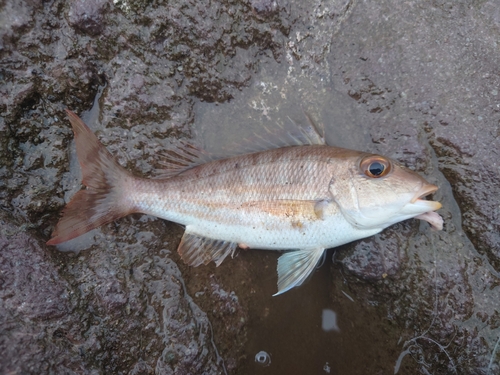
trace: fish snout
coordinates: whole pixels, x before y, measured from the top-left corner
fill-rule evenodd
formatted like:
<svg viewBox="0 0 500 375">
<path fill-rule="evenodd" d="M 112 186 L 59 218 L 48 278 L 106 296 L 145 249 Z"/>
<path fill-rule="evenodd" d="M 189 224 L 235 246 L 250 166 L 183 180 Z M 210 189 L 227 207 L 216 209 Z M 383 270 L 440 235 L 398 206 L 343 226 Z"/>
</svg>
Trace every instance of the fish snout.
<svg viewBox="0 0 500 375">
<path fill-rule="evenodd" d="M 424 205 L 429 207 L 433 211 L 440 209 L 442 206 L 441 202 L 433 201 L 423 199 L 427 196 L 434 193 L 438 190 L 438 186 L 429 183 L 425 183 L 417 192 L 410 202 L 410 203 L 420 205 Z"/>
</svg>

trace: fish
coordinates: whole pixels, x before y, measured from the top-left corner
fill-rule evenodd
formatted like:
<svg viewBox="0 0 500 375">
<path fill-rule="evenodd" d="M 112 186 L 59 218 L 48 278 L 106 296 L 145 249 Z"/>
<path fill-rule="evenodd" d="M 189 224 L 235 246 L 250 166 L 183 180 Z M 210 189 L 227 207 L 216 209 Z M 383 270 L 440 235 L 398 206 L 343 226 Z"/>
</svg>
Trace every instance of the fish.
<svg viewBox="0 0 500 375">
<path fill-rule="evenodd" d="M 178 247 L 181 259 L 192 267 L 214 261 L 217 266 L 229 255 L 233 257 L 237 248 L 285 251 L 278 259 L 277 271 L 278 277 L 278 295 L 302 284 L 314 270 L 327 249 L 371 236 L 400 221 L 415 218 L 429 222 L 434 229 L 442 230 L 444 220 L 436 211 L 442 207 L 440 202 L 425 199 L 429 195 L 434 193 L 439 189 L 417 173 L 385 156 L 326 145 L 320 141 L 247 153 L 222 159 L 208 160 L 198 148 L 186 145 L 167 160 L 168 167 L 164 178 L 147 178 L 135 176 L 119 164 L 91 130 L 74 112 L 66 110 L 73 129 L 77 155 L 82 172 L 82 183 L 86 188 L 77 192 L 63 210 L 47 245 L 57 245 L 132 213 L 148 214 L 183 225 L 185 231 Z"/>
</svg>

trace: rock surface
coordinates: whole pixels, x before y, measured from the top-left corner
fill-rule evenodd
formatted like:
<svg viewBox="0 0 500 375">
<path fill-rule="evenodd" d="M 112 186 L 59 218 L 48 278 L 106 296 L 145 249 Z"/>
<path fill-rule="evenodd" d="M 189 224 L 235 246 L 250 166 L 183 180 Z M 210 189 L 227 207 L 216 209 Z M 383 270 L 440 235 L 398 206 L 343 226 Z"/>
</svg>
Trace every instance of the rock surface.
<svg viewBox="0 0 500 375">
<path fill-rule="evenodd" d="M 145 1 L 34 1 L 0 2 L 0 334 L 0 373 L 267 374 L 291 373 L 386 374 L 494 374 L 500 372 L 500 290 L 500 176 L 499 172 L 500 126 L 499 66 L 500 11 L 495 1 L 329 1 L 180 1 L 168 3 Z M 134 214 L 62 247 L 68 253 L 44 246 L 63 206 L 80 187 L 79 172 L 64 107 L 80 113 L 120 163 L 139 175 L 152 175 L 157 154 L 179 138 L 196 138 L 214 151 L 237 146 L 239 141 L 274 125 L 307 122 L 305 114 L 326 126 L 328 143 L 385 154 L 420 172 L 441 187 L 434 198 L 443 202 L 444 232 L 433 232 L 415 220 L 397 224 L 379 235 L 337 249 L 333 266 L 322 268 L 305 286 L 274 299 L 276 254 L 247 251 L 220 266 L 191 269 L 181 264 L 175 252 L 182 230 L 173 224 Z M 327 308 L 336 311 L 340 333 L 321 332 L 321 310 Z M 262 349 L 272 356 L 269 367 L 258 367 L 252 359 Z"/>
</svg>

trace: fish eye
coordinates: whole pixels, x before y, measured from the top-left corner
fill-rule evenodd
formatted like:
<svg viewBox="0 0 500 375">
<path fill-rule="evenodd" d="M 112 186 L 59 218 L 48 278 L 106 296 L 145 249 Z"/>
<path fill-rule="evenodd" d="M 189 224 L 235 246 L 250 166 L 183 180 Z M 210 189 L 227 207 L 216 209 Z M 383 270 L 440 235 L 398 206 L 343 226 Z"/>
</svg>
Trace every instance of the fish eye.
<svg viewBox="0 0 500 375">
<path fill-rule="evenodd" d="M 371 178 L 380 178 L 386 176 L 390 172 L 391 168 L 391 164 L 389 160 L 383 157 L 379 156 L 375 156 L 371 155 L 371 156 L 366 157 L 361 161 L 360 166 L 361 171 L 367 176 Z"/>
</svg>

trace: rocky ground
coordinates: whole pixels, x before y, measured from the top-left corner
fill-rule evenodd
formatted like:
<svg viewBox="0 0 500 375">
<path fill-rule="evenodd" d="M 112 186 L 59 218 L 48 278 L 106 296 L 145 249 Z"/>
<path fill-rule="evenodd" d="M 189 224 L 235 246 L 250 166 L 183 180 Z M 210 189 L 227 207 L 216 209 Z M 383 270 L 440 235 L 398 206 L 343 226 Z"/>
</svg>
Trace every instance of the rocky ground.
<svg viewBox="0 0 500 375">
<path fill-rule="evenodd" d="M 494 374 L 500 372 L 500 260 L 500 181 L 499 172 L 500 126 L 499 66 L 500 10 L 494 1 L 309 1 L 179 1 L 173 2 L 101 0 L 47 1 L 0 1 L 0 354 L 0 373 L 263 374 L 291 373 L 386 374 Z M 218 150 L 264 126 L 304 121 L 304 111 L 326 126 L 328 143 L 385 154 L 416 170 L 441 187 L 434 198 L 443 202 L 444 231 L 437 233 L 415 220 L 395 225 L 379 235 L 342 247 L 304 287 L 274 299 L 276 254 L 246 252 L 218 267 L 187 268 L 174 253 L 183 230 L 178 225 L 135 214 L 106 226 L 58 250 L 45 244 L 65 204 L 81 185 L 65 107 L 81 114 L 120 163 L 138 175 L 151 176 L 159 152 L 178 140 L 196 138 Z M 317 317 L 326 305 L 337 312 L 340 333 L 326 335 L 318 329 Z M 272 354 L 269 367 L 256 367 L 253 356 L 263 348 Z"/>
</svg>

